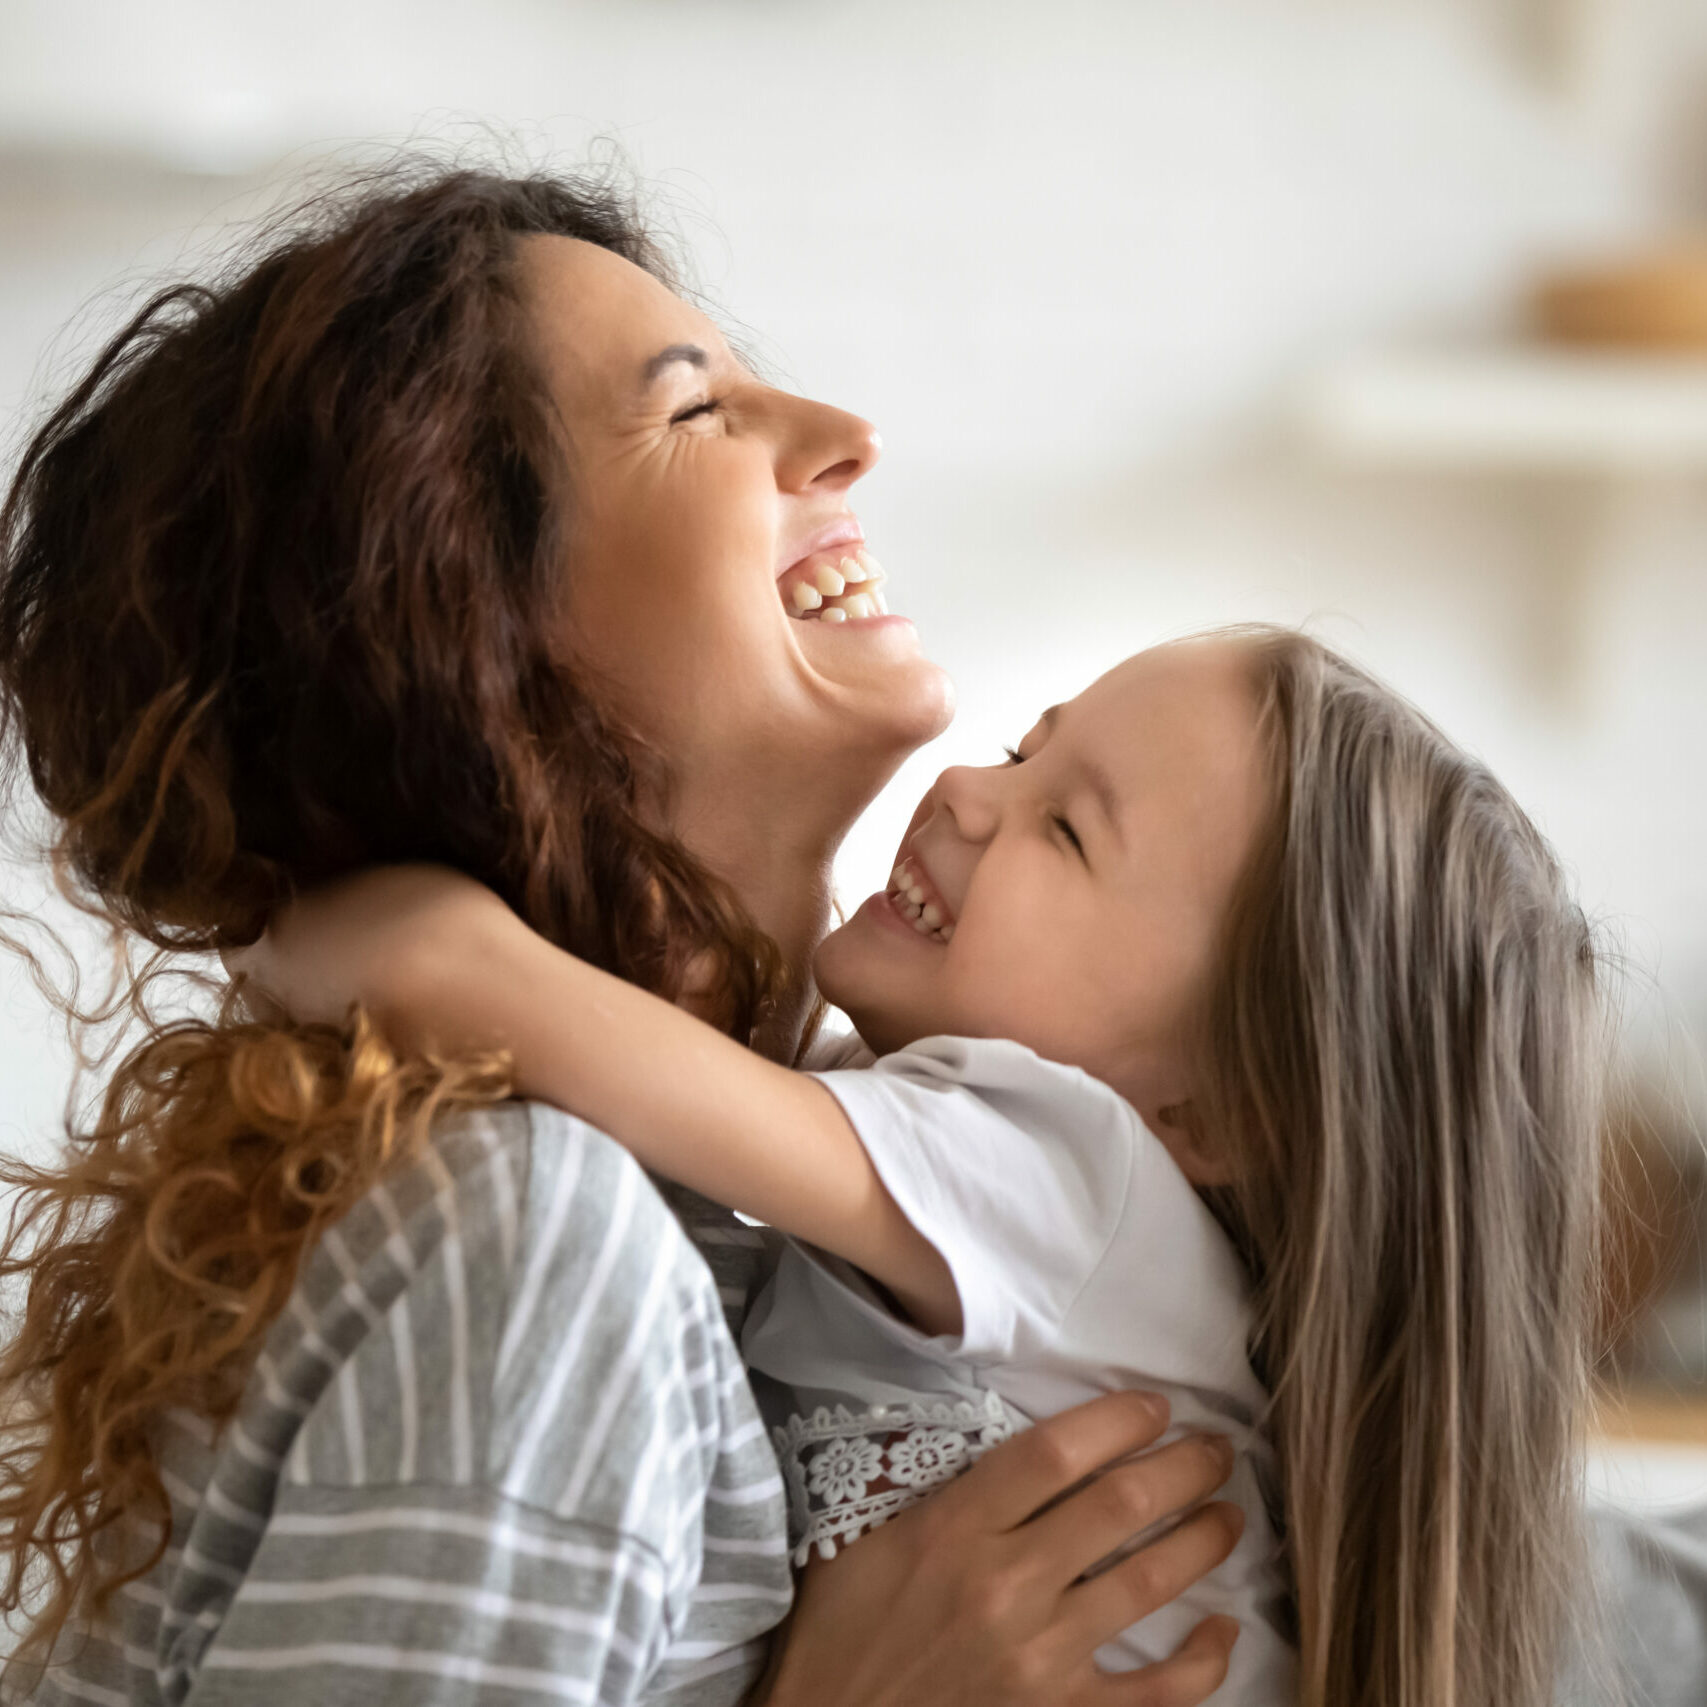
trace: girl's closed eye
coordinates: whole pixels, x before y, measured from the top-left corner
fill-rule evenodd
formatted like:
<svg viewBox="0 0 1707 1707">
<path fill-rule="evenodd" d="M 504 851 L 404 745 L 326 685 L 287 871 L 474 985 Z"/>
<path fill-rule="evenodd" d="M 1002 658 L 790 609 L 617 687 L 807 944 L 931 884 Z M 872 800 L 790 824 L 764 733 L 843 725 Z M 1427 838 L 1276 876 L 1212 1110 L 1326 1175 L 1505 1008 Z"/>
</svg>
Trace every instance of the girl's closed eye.
<svg viewBox="0 0 1707 1707">
<path fill-rule="evenodd" d="M 1050 822 L 1061 834 L 1081 860 L 1088 860 L 1081 840 L 1066 817 L 1058 813 L 1050 815 Z M 1016 748 L 1004 745 L 1002 749 L 1007 765 L 1019 765 L 1026 762 L 1026 756 Z"/>
<path fill-rule="evenodd" d="M 680 424 L 708 415 L 721 407 L 721 399 L 709 398 L 688 406 L 670 417 L 671 425 Z"/>
</svg>

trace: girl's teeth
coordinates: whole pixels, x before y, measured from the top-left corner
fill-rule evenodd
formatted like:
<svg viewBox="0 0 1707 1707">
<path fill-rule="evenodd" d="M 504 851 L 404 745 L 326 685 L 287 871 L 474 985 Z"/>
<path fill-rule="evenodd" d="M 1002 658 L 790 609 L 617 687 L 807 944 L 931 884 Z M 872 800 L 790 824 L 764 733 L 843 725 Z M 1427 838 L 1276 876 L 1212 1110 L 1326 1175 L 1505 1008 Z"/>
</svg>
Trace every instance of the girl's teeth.
<svg viewBox="0 0 1707 1707">
<path fill-rule="evenodd" d="M 826 607 L 822 611 L 818 620 L 831 623 L 840 623 L 848 620 L 847 611 L 837 607 Z"/>
<path fill-rule="evenodd" d="M 813 586 L 801 580 L 794 585 L 791 599 L 798 611 L 804 612 L 819 609 L 823 603 L 823 595 Z"/>
<path fill-rule="evenodd" d="M 820 564 L 814 573 L 813 579 L 818 591 L 827 597 L 839 596 L 845 589 L 844 579 L 836 570 L 827 564 Z"/>
<path fill-rule="evenodd" d="M 945 945 L 952 939 L 954 928 L 952 922 L 944 922 L 944 914 L 938 903 L 924 901 L 924 890 L 917 881 L 909 861 L 903 860 L 897 864 L 890 875 L 888 892 L 897 909 L 913 926 L 919 934 L 932 937 Z"/>
<path fill-rule="evenodd" d="M 888 614 L 890 610 L 880 587 L 873 585 L 865 596 L 871 601 L 875 608 L 876 614 Z"/>
<path fill-rule="evenodd" d="M 867 585 L 885 580 L 886 576 L 880 564 L 867 552 L 862 548 L 855 554 L 864 572 L 863 578 Z"/>
<path fill-rule="evenodd" d="M 867 570 L 855 555 L 843 559 L 837 567 L 845 583 L 852 585 L 865 582 L 868 578 Z"/>
<path fill-rule="evenodd" d="M 853 618 L 864 618 L 877 614 L 875 605 L 871 597 L 864 594 L 852 594 L 844 599 L 842 608 Z"/>
</svg>

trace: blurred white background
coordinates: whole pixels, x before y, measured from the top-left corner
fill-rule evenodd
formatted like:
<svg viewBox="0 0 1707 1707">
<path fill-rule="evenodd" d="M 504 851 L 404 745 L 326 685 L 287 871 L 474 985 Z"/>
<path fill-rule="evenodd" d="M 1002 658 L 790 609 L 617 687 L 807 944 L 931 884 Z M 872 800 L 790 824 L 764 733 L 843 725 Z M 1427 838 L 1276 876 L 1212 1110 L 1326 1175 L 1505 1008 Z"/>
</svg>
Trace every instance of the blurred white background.
<svg viewBox="0 0 1707 1707">
<path fill-rule="evenodd" d="M 1707 228 L 1707 7 L 1698 0 L 742 0 L 293 0 L 0 0 L 0 407 L 5 456 L 144 282 L 219 246 L 222 232 L 355 143 L 448 137 L 477 149 L 482 125 L 529 158 L 576 161 L 601 137 L 625 152 L 718 310 L 789 384 L 870 415 L 888 447 L 859 507 L 894 594 L 959 681 L 963 710 L 951 734 L 915 761 L 847 847 L 842 886 L 852 900 L 881 879 L 916 792 L 941 763 L 990 759 L 1047 704 L 1146 642 L 1230 618 L 1308 619 L 1395 681 L 1502 774 L 1552 835 L 1632 964 L 1627 1048 L 1663 1093 L 1699 1108 L 1697 1056 L 1707 1033 L 1707 797 L 1707 373 L 1702 356 L 1570 357 L 1521 344 L 1524 292 L 1541 270 Z M 56 1134 L 70 1059 L 38 997 L 11 965 L 0 971 L 0 1146 L 39 1152 Z"/>
</svg>

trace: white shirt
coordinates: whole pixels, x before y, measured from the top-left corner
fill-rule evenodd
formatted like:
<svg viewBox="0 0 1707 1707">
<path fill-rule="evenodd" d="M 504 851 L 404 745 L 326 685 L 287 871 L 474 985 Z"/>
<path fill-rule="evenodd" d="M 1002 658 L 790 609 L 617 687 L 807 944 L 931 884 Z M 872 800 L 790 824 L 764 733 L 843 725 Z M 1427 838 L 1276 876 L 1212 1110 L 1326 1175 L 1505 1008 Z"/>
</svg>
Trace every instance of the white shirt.
<svg viewBox="0 0 1707 1707">
<path fill-rule="evenodd" d="M 1109 1669 L 1129 1669 L 1167 1656 L 1202 1617 L 1227 1612 L 1242 1624 L 1223 1698 L 1246 1707 L 1292 1700 L 1294 1655 L 1286 1639 L 1288 1583 L 1262 1489 L 1273 1477 L 1273 1451 L 1259 1430 L 1267 1396 L 1246 1354 L 1251 1325 L 1248 1278 L 1221 1227 L 1133 1108 L 1105 1084 L 1011 1042 L 937 1036 L 858 1069 L 822 1072 L 896 1202 L 950 1266 L 965 1320 L 960 1337 L 931 1337 L 895 1317 L 869 1283 L 847 1264 L 791 1243 L 749 1318 L 742 1349 L 750 1365 L 787 1389 L 786 1420 L 774 1431 L 804 1556 L 815 1545 L 826 1554 L 932 1489 L 1018 1427 L 1109 1391 L 1139 1388 L 1164 1394 L 1173 1409 L 1169 1435 L 1211 1429 L 1233 1440 L 1238 1465 L 1223 1495 L 1243 1506 L 1247 1527 L 1231 1558 L 1182 1597 L 1130 1629 L 1097 1656 Z"/>
</svg>

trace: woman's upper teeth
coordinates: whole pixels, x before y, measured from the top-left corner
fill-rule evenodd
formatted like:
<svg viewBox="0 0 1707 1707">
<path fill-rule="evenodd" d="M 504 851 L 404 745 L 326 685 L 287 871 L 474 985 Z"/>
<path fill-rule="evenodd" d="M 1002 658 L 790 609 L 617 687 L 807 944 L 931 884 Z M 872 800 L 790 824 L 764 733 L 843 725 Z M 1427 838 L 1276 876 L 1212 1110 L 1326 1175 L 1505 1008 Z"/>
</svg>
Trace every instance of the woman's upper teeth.
<svg viewBox="0 0 1707 1707">
<path fill-rule="evenodd" d="M 880 565 L 861 547 L 836 559 L 828 555 L 810 559 L 785 574 L 782 579 L 785 609 L 797 619 L 836 622 L 887 614 L 888 606 L 880 587 L 886 576 Z"/>
</svg>

